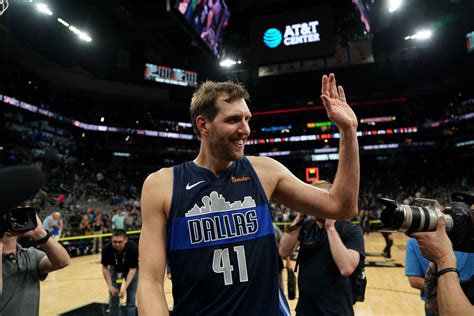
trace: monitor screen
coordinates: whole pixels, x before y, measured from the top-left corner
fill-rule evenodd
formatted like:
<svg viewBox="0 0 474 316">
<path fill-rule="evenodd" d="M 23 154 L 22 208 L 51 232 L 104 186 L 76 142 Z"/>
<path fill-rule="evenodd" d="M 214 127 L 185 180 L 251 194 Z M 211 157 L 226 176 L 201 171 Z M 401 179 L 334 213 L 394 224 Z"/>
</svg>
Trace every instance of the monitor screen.
<svg viewBox="0 0 474 316">
<path fill-rule="evenodd" d="M 163 83 L 182 86 L 189 86 L 193 87 L 197 86 L 197 73 L 193 71 L 180 69 L 157 65 L 145 63 L 144 78 L 147 80 Z"/>
<path fill-rule="evenodd" d="M 371 31 L 371 15 L 373 8 L 373 7 L 375 0 L 352 0 L 356 8 L 359 13 L 361 21 L 362 22 L 364 26 L 366 31 L 369 32 Z"/>
<path fill-rule="evenodd" d="M 474 31 L 467 34 L 466 35 L 466 46 L 467 50 L 469 53 L 473 53 L 474 51 Z"/>
<path fill-rule="evenodd" d="M 335 45 L 332 10 L 330 6 L 323 6 L 319 7 L 311 7 L 252 19 L 251 28 L 252 46 L 253 56 L 257 65 L 266 65 L 277 62 L 282 62 L 334 55 L 335 49 Z"/>
<path fill-rule="evenodd" d="M 230 12 L 225 0 L 178 0 L 176 4 L 176 8 L 179 13 L 185 20 L 187 25 L 200 40 L 215 56 L 219 57 L 220 53 L 223 34 L 223 30 L 228 24 L 230 16 Z"/>
</svg>

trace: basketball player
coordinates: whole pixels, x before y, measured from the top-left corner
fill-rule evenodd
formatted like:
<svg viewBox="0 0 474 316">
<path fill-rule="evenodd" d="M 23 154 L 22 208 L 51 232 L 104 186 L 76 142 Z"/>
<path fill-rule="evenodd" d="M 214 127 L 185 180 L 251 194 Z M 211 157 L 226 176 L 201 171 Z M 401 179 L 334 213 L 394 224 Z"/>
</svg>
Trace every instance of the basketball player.
<svg viewBox="0 0 474 316">
<path fill-rule="evenodd" d="M 290 315 L 288 305 L 278 285 L 278 255 L 268 203 L 270 198 L 291 208 L 301 210 L 309 214 L 332 219 L 348 219 L 357 215 L 357 201 L 359 186 L 359 165 L 358 144 L 356 136 L 357 118 L 346 102 L 343 87 L 337 87 L 335 78 L 332 74 L 322 78 L 322 99 L 329 117 L 340 130 L 340 157 L 338 170 L 332 189 L 328 192 L 318 189 L 299 180 L 283 165 L 268 157 L 244 157 L 244 146 L 250 132 L 249 123 L 251 116 L 247 103 L 249 95 L 243 86 L 230 82 L 217 83 L 208 81 L 201 85 L 193 95 L 190 108 L 193 126 L 201 142 L 200 151 L 196 159 L 170 168 L 164 168 L 150 175 L 144 182 L 141 199 L 143 222 L 139 248 L 141 268 L 139 275 L 138 306 L 140 315 L 168 315 L 168 310 L 163 287 L 166 260 L 171 268 L 174 304 L 172 315 Z"/>
</svg>

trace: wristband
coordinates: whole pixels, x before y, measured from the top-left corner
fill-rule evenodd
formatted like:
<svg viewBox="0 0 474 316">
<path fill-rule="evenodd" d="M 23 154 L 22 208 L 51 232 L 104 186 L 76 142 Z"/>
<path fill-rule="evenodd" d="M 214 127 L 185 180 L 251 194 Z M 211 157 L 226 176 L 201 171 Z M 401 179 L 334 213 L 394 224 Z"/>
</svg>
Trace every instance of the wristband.
<svg viewBox="0 0 474 316">
<path fill-rule="evenodd" d="M 36 241 L 36 246 L 42 245 L 43 244 L 47 242 L 50 238 L 52 234 L 51 233 L 49 230 L 45 229 L 45 230 L 47 234 L 42 238 Z"/>
<path fill-rule="evenodd" d="M 452 267 L 448 267 L 438 271 L 436 274 L 436 275 L 438 278 L 444 274 L 446 273 L 453 272 L 457 273 L 459 278 L 459 272 L 457 268 Z"/>
<path fill-rule="evenodd" d="M 300 220 L 294 224 L 290 225 L 285 228 L 285 232 L 288 233 L 289 233 L 297 229 L 302 226 L 303 222 L 304 222 L 304 218 Z"/>
</svg>

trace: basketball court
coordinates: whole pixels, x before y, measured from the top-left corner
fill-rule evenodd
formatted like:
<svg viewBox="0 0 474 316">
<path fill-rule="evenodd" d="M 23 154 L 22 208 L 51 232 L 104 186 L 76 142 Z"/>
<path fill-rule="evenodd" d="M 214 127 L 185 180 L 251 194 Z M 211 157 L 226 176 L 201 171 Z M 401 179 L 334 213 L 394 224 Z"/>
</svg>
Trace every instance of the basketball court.
<svg viewBox="0 0 474 316">
<path fill-rule="evenodd" d="M 97 254 L 73 258 L 71 264 L 66 268 L 50 274 L 46 280 L 41 283 L 40 315 L 101 315 L 105 308 L 102 304 L 107 303 L 108 295 L 100 264 L 100 255 Z M 395 260 L 391 262 L 385 262 L 385 258 L 378 256 L 367 256 L 367 261 L 388 265 L 387 267 L 377 266 L 366 266 L 366 273 L 368 281 L 365 301 L 357 303 L 355 309 L 355 315 L 424 315 L 424 309 L 417 290 L 411 288 L 407 279 L 404 275 L 405 245 L 407 237 L 401 233 L 395 233 L 392 255 Z M 379 253 L 386 246 L 381 233 L 372 233 L 365 238 L 366 252 L 375 254 Z M 165 291 L 168 304 L 172 307 L 172 282 L 165 277 Z M 289 302 L 293 315 L 297 300 L 293 300 Z M 284 280 L 286 280 L 286 273 L 284 272 Z"/>
</svg>

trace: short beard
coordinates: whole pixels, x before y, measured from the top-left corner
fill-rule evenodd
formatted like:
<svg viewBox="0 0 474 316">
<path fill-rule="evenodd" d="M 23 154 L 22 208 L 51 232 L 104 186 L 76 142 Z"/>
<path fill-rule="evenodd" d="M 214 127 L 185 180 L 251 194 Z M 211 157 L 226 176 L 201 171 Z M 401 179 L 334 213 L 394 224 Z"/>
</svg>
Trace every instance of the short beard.
<svg viewBox="0 0 474 316">
<path fill-rule="evenodd" d="M 222 139 L 218 140 L 215 141 L 211 139 L 209 142 L 209 147 L 212 155 L 216 158 L 221 160 L 230 161 L 237 161 L 242 159 L 244 155 L 245 154 L 237 154 L 231 150 L 230 150 L 223 145 L 226 141 Z"/>
</svg>

